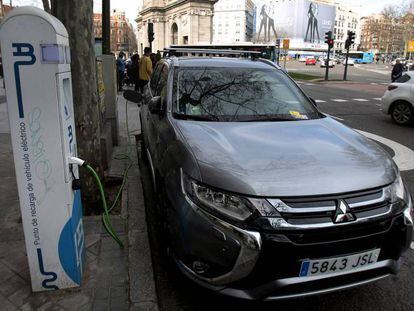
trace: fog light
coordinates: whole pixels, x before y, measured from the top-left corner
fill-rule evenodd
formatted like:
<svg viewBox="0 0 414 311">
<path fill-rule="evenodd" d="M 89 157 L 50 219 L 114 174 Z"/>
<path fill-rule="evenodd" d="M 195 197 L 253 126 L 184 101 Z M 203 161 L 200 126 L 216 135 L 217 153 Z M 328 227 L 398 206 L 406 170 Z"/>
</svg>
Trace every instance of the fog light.
<svg viewBox="0 0 414 311">
<path fill-rule="evenodd" d="M 194 261 L 192 267 L 193 265 L 193 271 L 198 274 L 203 274 L 208 271 L 209 267 L 209 265 L 208 264 L 201 261 Z"/>
</svg>

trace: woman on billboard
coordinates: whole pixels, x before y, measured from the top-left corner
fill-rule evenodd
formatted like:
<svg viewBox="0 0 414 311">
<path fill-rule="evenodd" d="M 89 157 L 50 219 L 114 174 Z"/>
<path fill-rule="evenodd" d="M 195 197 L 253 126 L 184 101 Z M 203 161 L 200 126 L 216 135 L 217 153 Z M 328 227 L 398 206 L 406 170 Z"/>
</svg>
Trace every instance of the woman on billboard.
<svg viewBox="0 0 414 311">
<path fill-rule="evenodd" d="M 307 29 L 305 37 L 305 42 L 309 42 L 314 43 L 315 41 L 315 31 L 317 34 L 318 43 L 320 42 L 320 38 L 318 28 L 318 21 L 316 17 L 318 13 L 318 5 L 311 2 L 310 1 L 308 12 L 308 22 Z M 309 32 L 310 30 L 310 36 L 308 40 L 308 37 Z"/>
</svg>

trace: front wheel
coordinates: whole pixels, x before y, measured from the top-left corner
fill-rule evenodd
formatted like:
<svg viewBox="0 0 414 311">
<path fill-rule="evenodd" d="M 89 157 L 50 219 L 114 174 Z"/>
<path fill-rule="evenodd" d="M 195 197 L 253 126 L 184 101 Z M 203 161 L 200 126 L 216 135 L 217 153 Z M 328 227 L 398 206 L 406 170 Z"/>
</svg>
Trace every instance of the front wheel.
<svg viewBox="0 0 414 311">
<path fill-rule="evenodd" d="M 411 104 L 410 104 L 406 102 L 397 102 L 392 106 L 391 113 L 392 120 L 396 123 L 400 125 L 405 125 L 412 124 L 414 121 L 414 109 Z"/>
</svg>

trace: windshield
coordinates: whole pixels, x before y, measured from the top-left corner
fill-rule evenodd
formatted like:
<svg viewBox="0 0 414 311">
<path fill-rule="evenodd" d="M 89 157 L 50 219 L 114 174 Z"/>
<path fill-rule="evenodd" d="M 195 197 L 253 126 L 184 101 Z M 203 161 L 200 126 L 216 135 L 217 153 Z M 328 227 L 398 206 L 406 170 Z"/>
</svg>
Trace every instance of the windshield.
<svg viewBox="0 0 414 311">
<path fill-rule="evenodd" d="M 302 120 L 320 118 L 321 115 L 291 80 L 278 70 L 271 69 L 238 68 L 218 67 L 182 67 L 175 71 L 173 101 L 173 113 L 176 118 L 212 121 L 279 121 Z"/>
</svg>

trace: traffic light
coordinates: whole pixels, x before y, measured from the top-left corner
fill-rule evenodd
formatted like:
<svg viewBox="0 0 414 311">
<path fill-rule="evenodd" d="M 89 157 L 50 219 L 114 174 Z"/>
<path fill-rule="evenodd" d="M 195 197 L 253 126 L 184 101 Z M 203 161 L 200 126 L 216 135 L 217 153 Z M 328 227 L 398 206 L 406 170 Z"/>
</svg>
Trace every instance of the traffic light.
<svg viewBox="0 0 414 311">
<path fill-rule="evenodd" d="M 325 33 L 325 43 L 329 44 L 329 40 L 332 39 L 332 31 L 329 31 Z"/>
<path fill-rule="evenodd" d="M 329 31 L 325 33 L 325 43 L 327 43 L 329 48 L 329 49 L 333 48 L 334 43 L 334 39 L 332 37 L 332 31 Z"/>
<path fill-rule="evenodd" d="M 348 30 L 348 35 L 347 39 L 345 43 L 345 47 L 348 48 L 355 42 L 355 32 L 349 31 Z"/>
<path fill-rule="evenodd" d="M 148 23 L 148 40 L 150 43 L 154 41 L 154 36 L 153 23 Z"/>
</svg>

